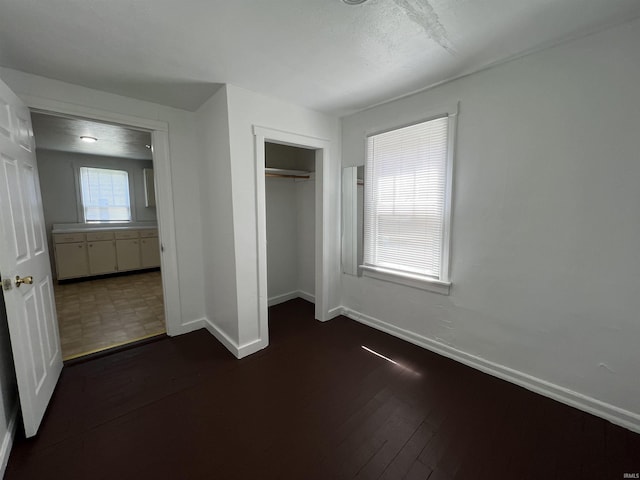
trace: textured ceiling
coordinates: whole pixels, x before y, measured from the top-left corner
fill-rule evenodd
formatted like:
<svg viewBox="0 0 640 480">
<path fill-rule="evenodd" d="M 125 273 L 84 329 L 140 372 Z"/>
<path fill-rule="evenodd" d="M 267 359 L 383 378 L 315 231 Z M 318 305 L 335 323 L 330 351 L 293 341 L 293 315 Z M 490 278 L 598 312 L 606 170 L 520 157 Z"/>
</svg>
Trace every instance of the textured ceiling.
<svg viewBox="0 0 640 480">
<path fill-rule="evenodd" d="M 474 71 L 502 60 L 640 16 L 639 0 L 371 0 L 359 6 L 347 6 L 340 0 L 124 0 L 0 0 L 0 65 L 56 79 L 193 111 L 223 83 L 229 83 L 318 110 L 341 115 Z"/>
<path fill-rule="evenodd" d="M 151 144 L 151 136 L 149 132 L 141 131 L 124 127 L 81 119 L 69 118 L 32 112 L 31 116 L 37 148 L 57 151 L 125 158 L 140 160 L 152 160 L 151 150 L 145 146 Z M 80 140 L 80 136 L 92 136 L 99 140 L 94 143 L 87 143 Z"/>
</svg>

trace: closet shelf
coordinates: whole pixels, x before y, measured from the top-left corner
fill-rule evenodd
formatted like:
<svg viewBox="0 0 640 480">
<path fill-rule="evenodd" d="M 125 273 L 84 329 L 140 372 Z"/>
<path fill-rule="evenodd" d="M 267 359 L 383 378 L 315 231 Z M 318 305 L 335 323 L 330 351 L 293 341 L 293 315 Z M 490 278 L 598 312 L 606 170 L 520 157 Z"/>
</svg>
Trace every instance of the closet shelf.
<svg viewBox="0 0 640 480">
<path fill-rule="evenodd" d="M 310 178 L 311 172 L 307 171 L 295 170 L 291 170 L 275 168 L 271 168 L 267 167 L 265 170 L 265 176 L 268 177 L 294 178 L 301 178 L 306 179 Z"/>
</svg>

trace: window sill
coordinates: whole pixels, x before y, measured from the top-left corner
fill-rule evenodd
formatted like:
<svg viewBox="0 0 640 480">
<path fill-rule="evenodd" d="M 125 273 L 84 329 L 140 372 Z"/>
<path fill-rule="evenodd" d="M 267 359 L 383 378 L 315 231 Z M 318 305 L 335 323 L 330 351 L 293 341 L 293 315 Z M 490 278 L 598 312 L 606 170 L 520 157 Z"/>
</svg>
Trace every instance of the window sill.
<svg viewBox="0 0 640 480">
<path fill-rule="evenodd" d="M 414 288 L 428 291 L 444 295 L 449 295 L 450 291 L 451 283 L 409 274 L 401 274 L 397 272 L 376 267 L 361 265 L 363 275 L 380 280 L 407 286 Z"/>
</svg>

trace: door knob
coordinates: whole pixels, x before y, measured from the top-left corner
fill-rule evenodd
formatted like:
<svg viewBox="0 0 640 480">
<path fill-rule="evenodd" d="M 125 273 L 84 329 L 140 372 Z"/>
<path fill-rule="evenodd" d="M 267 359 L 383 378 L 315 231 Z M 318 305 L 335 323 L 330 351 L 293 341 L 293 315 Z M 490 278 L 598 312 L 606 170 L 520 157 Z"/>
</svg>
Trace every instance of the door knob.
<svg viewBox="0 0 640 480">
<path fill-rule="evenodd" d="M 33 282 L 33 278 L 32 276 L 28 276 L 21 278 L 20 276 L 16 276 L 15 283 L 18 288 L 24 283 L 25 284 L 32 284 Z"/>
</svg>

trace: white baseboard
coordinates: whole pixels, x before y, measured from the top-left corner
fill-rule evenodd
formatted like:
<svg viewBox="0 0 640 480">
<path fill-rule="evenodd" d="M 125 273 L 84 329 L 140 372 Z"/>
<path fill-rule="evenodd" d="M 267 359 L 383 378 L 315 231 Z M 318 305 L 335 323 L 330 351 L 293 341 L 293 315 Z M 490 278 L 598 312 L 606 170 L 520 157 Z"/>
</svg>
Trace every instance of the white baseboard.
<svg viewBox="0 0 640 480">
<path fill-rule="evenodd" d="M 240 346 L 224 332 L 212 322 L 208 319 L 204 319 L 204 327 L 233 354 L 236 358 L 240 359 L 252 354 L 268 346 L 268 342 L 264 341 L 263 339 L 259 339 Z"/>
<path fill-rule="evenodd" d="M 293 291 L 283 294 L 274 296 L 269 298 L 268 301 L 268 306 L 270 307 L 294 299 L 298 297 L 298 291 Z"/>
<path fill-rule="evenodd" d="M 238 353 L 237 358 L 241 359 L 252 354 L 257 352 L 267 347 L 269 343 L 261 339 L 257 340 L 253 341 L 243 345 L 238 348 Z"/>
<path fill-rule="evenodd" d="M 213 323 L 209 319 L 205 318 L 204 321 L 204 327 L 219 341 L 235 356 L 239 359 L 239 348 L 236 342 L 232 340 L 229 336 Z"/>
<path fill-rule="evenodd" d="M 180 335 L 188 333 L 205 327 L 205 318 L 201 318 L 199 319 L 193 320 L 176 327 L 173 327 L 169 330 L 167 330 L 167 335 L 172 336 Z"/>
<path fill-rule="evenodd" d="M 301 298 L 311 303 L 315 303 L 315 295 L 298 289 L 297 293 L 299 298 Z"/>
<path fill-rule="evenodd" d="M 397 337 L 496 377 L 523 387 L 534 392 L 602 418 L 640 434 L 640 415 L 568 389 L 503 365 L 495 363 L 401 328 L 378 319 L 342 306 L 342 314 L 354 320 L 390 334 Z"/>
<path fill-rule="evenodd" d="M 15 436 L 17 426 L 18 412 L 18 408 L 17 404 L 14 408 L 9 420 L 7 427 L 0 449 L 0 479 L 4 477 L 5 472 Z"/>
<path fill-rule="evenodd" d="M 268 299 L 268 306 L 270 307 L 297 298 L 301 298 L 312 303 L 315 303 L 315 296 L 307 292 L 300 290 L 296 290 L 284 294 L 273 296 Z"/>
<path fill-rule="evenodd" d="M 328 313 L 327 320 L 330 320 L 344 314 L 344 307 L 339 306 L 329 310 Z"/>
</svg>

